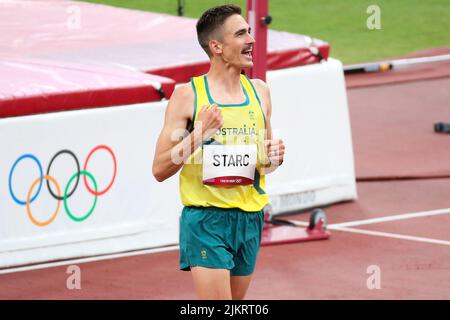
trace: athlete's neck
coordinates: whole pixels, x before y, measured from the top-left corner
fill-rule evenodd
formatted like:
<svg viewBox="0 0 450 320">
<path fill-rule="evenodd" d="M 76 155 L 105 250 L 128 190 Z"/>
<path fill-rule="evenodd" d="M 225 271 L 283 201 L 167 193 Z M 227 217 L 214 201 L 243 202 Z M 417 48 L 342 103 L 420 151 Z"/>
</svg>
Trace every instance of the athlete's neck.
<svg viewBox="0 0 450 320">
<path fill-rule="evenodd" d="M 212 59 L 210 68 L 207 74 L 208 82 L 213 83 L 215 87 L 219 87 L 219 88 L 232 96 L 232 95 L 241 90 L 241 86 L 240 79 L 241 69 L 227 64 L 222 63 L 218 63 Z"/>
</svg>

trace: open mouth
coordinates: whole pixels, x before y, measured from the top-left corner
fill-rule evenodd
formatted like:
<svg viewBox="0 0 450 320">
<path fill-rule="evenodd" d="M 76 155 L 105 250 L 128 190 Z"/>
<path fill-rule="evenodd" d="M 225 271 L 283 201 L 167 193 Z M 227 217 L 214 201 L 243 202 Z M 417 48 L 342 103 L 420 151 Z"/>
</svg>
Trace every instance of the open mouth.
<svg viewBox="0 0 450 320">
<path fill-rule="evenodd" d="M 241 53 L 242 54 L 247 57 L 247 58 L 252 59 L 252 48 L 249 48 L 242 50 Z"/>
</svg>

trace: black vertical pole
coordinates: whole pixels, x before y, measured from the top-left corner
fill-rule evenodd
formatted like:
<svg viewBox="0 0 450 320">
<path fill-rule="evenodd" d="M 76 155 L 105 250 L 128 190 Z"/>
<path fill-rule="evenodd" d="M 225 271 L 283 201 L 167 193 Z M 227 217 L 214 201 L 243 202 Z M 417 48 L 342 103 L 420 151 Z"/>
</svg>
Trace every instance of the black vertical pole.
<svg viewBox="0 0 450 320">
<path fill-rule="evenodd" d="M 177 7 L 178 16 L 184 16 L 184 12 L 185 2 L 184 0 L 178 0 L 178 9 Z"/>
</svg>

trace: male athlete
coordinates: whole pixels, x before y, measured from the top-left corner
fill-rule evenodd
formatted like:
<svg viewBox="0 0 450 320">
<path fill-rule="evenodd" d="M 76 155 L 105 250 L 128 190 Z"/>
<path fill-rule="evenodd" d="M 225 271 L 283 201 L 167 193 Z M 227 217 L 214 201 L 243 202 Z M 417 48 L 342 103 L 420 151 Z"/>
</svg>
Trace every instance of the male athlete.
<svg viewBox="0 0 450 320">
<path fill-rule="evenodd" d="M 264 221 L 263 208 L 270 202 L 265 192 L 265 174 L 272 172 L 283 162 L 285 147 L 281 139 L 273 140 L 270 123 L 271 111 L 271 100 L 268 87 L 263 81 L 255 79 L 251 80 L 241 73 L 242 69 L 253 67 L 252 51 L 255 40 L 251 35 L 249 26 L 242 16 L 240 7 L 233 5 L 226 5 L 208 9 L 200 18 L 196 26 L 199 43 L 209 56 L 211 64 L 207 75 L 192 78 L 191 83 L 177 87 L 167 106 L 164 125 L 157 143 L 153 165 L 153 175 L 160 182 L 174 175 L 180 168 L 180 193 L 184 207 L 180 221 L 180 269 L 191 271 L 199 299 L 243 299 L 249 286 L 259 249 Z M 185 130 L 186 134 L 179 136 L 179 132 Z"/>
</svg>

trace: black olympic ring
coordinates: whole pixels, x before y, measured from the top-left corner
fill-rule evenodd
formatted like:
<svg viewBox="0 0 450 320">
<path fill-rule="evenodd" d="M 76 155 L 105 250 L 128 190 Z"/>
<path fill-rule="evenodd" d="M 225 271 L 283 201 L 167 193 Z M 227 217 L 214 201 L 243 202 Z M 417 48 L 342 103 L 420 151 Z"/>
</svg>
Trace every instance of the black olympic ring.
<svg viewBox="0 0 450 320">
<path fill-rule="evenodd" d="M 75 154 L 71 151 L 67 149 L 63 149 L 65 150 L 61 150 L 54 155 L 49 163 L 47 170 L 47 176 L 50 176 L 50 169 L 53 162 L 58 156 L 64 153 L 68 154 L 73 157 L 76 163 L 77 169 L 77 175 L 76 182 L 71 192 L 67 194 L 67 198 L 70 198 L 75 191 L 79 182 L 80 176 L 80 167 L 79 162 Z M 54 194 L 50 186 L 50 183 L 48 179 L 47 182 L 47 186 L 50 193 L 53 197 L 54 198 L 58 200 L 64 200 L 64 196 L 58 196 Z"/>
</svg>

